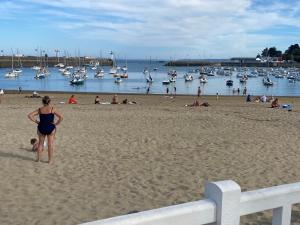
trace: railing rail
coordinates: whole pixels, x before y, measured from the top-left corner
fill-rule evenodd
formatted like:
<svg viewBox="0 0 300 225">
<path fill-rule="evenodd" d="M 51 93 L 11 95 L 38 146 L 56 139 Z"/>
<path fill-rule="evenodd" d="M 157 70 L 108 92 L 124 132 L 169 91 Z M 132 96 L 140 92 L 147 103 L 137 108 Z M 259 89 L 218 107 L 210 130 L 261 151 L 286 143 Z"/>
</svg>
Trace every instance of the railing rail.
<svg viewBox="0 0 300 225">
<path fill-rule="evenodd" d="M 205 190 L 205 195 L 206 199 L 199 201 L 191 202 L 178 205 L 155 209 L 137 213 L 115 217 L 111 218 L 82 224 L 83 225 L 199 225 L 206 224 L 227 225 L 239 225 L 241 216 L 263 211 L 273 209 L 272 225 L 290 225 L 292 205 L 300 202 L 300 183 L 288 184 L 241 193 L 240 185 L 232 181 L 221 181 L 207 184 Z"/>
</svg>

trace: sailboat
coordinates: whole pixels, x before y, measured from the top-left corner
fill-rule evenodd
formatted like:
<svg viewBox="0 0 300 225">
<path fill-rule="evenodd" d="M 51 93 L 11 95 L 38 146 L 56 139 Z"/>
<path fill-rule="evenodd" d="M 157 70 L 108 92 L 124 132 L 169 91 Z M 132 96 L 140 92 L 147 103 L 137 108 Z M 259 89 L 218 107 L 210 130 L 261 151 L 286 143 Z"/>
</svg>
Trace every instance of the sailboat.
<svg viewBox="0 0 300 225">
<path fill-rule="evenodd" d="M 122 73 L 120 76 L 122 78 L 128 78 L 128 72 L 127 74 L 128 68 L 127 64 L 127 60 L 126 58 L 126 62 L 125 67 L 124 65 L 121 69 Z"/>
<path fill-rule="evenodd" d="M 193 81 L 193 77 L 191 73 L 186 73 L 184 76 L 185 82 Z"/>
<path fill-rule="evenodd" d="M 117 69 L 115 57 L 113 52 L 111 50 L 110 55 L 111 53 L 111 59 L 113 63 L 112 67 L 109 72 L 111 74 L 116 74 L 117 73 Z"/>
<path fill-rule="evenodd" d="M 47 66 L 46 59 L 47 55 L 45 54 L 43 58 L 42 53 L 46 52 L 45 51 L 41 51 L 40 62 L 40 69 L 38 69 L 34 78 L 37 79 L 43 79 L 50 74 L 48 69 Z"/>
<path fill-rule="evenodd" d="M 18 68 L 14 69 L 15 74 L 16 73 L 20 73 L 18 74 L 22 73 L 22 68 L 21 70 L 22 66 L 21 59 L 22 55 L 18 53 L 20 52 L 17 51 L 17 54 L 14 56 L 18 57 Z"/>
<path fill-rule="evenodd" d="M 83 78 L 79 71 L 78 71 L 72 75 L 72 79 L 70 80 L 70 84 L 73 85 L 79 85 L 84 84 L 85 79 Z"/>
<path fill-rule="evenodd" d="M 40 69 L 39 62 L 38 49 L 35 49 L 36 53 L 37 51 L 36 60 L 36 65 L 35 65 L 31 68 L 34 70 L 39 70 Z"/>
<path fill-rule="evenodd" d="M 35 77 L 35 79 L 44 79 L 46 76 L 46 71 L 44 67 L 42 67 L 38 70 L 37 71 Z"/>
<path fill-rule="evenodd" d="M 10 71 L 7 73 L 5 75 L 6 78 L 14 78 L 19 76 L 19 73 L 15 72 L 14 67 L 14 55 L 12 51 L 12 60 L 11 67 L 11 71 Z"/>
<path fill-rule="evenodd" d="M 100 61 L 100 68 L 96 69 L 98 70 L 96 71 L 94 76 L 97 78 L 103 78 L 104 76 L 104 70 L 102 66 L 102 54 L 100 50 L 100 60 L 99 59 L 98 64 L 99 66 L 99 61 Z"/>
</svg>

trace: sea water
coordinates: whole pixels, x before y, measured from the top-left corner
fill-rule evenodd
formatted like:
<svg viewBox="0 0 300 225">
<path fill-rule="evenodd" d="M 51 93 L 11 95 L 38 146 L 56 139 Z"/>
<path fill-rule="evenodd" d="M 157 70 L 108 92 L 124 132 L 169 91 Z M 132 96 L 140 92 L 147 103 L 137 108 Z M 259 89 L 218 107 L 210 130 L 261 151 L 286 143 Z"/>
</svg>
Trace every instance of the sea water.
<svg viewBox="0 0 300 225">
<path fill-rule="evenodd" d="M 184 74 L 191 70 L 199 69 L 199 67 L 167 67 L 163 65 L 167 62 L 155 61 L 150 62 L 146 60 L 128 60 L 127 62 L 129 79 L 125 79 L 119 84 L 114 83 L 115 78 L 109 74 L 110 67 L 104 66 L 105 74 L 103 78 L 95 78 L 93 69 L 88 68 L 88 78 L 83 85 L 74 86 L 70 84 L 70 78 L 61 75 L 57 68 L 49 68 L 50 75 L 44 79 L 38 80 L 34 79 L 35 71 L 30 68 L 23 68 L 23 72 L 18 78 L 5 78 L 5 73 L 9 72 L 9 68 L 0 68 L 0 89 L 9 90 L 16 90 L 20 87 L 24 90 L 49 91 L 81 92 L 110 93 L 134 93 L 145 94 L 149 86 L 150 94 L 160 94 L 165 93 L 168 86 L 170 93 L 174 92 L 174 88 L 176 85 L 176 94 L 196 95 L 199 85 L 203 94 L 208 95 L 214 95 L 217 93 L 220 95 L 233 95 L 233 89 L 240 88 L 241 92 L 246 86 L 249 93 L 253 95 L 282 96 L 300 96 L 300 80 L 292 83 L 285 78 L 279 78 L 271 77 L 275 85 L 268 87 L 263 85 L 262 81 L 262 77 L 249 78 L 246 84 L 241 84 L 234 74 L 230 77 L 226 76 L 221 76 L 207 77 L 208 83 L 204 84 L 200 84 L 198 74 L 194 74 L 194 80 L 190 82 L 185 82 L 184 78 Z M 168 71 L 172 69 L 176 70 L 178 75 L 176 82 L 167 86 L 161 84 L 163 80 L 169 80 Z M 149 70 L 154 81 L 150 84 L 146 82 L 147 76 L 143 72 L 146 67 Z M 226 86 L 226 80 L 232 79 L 234 82 L 232 87 Z M 125 66 L 126 61 L 120 61 L 119 66 Z M 153 70 L 155 67 L 157 70 Z"/>
</svg>

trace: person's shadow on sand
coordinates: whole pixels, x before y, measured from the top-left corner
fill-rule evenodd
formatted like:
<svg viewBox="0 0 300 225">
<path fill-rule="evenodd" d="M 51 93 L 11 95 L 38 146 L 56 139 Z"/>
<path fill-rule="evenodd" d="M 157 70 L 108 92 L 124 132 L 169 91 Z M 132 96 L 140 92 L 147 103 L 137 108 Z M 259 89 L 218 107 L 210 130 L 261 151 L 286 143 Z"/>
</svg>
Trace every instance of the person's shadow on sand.
<svg viewBox="0 0 300 225">
<path fill-rule="evenodd" d="M 34 161 L 34 159 L 29 157 L 15 154 L 11 153 L 3 152 L 0 151 L 0 157 L 7 158 L 12 158 L 24 160 L 29 161 Z"/>
</svg>

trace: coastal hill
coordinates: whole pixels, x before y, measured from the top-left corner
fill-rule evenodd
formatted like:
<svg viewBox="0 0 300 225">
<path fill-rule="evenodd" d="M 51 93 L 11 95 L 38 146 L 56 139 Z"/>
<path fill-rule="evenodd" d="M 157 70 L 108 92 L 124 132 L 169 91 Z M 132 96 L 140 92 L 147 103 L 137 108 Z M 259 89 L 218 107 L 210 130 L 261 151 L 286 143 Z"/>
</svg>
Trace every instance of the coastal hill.
<svg viewBox="0 0 300 225">
<path fill-rule="evenodd" d="M 14 66 L 31 67 L 35 66 L 36 65 L 40 65 L 42 61 L 42 65 L 47 65 L 50 67 L 52 67 L 60 63 L 66 64 L 72 66 L 78 66 L 79 62 L 79 58 L 77 57 L 71 57 L 67 58 L 61 57 L 46 57 L 38 58 L 38 60 L 36 56 L 24 56 L 20 57 L 14 57 Z M 80 57 L 80 64 L 82 65 L 87 64 L 91 64 L 97 61 L 104 66 L 108 66 L 112 65 L 112 61 L 113 60 L 104 58 L 100 59 L 94 58 Z M 0 68 L 7 68 L 12 66 L 12 57 L 10 56 L 0 56 Z"/>
</svg>

